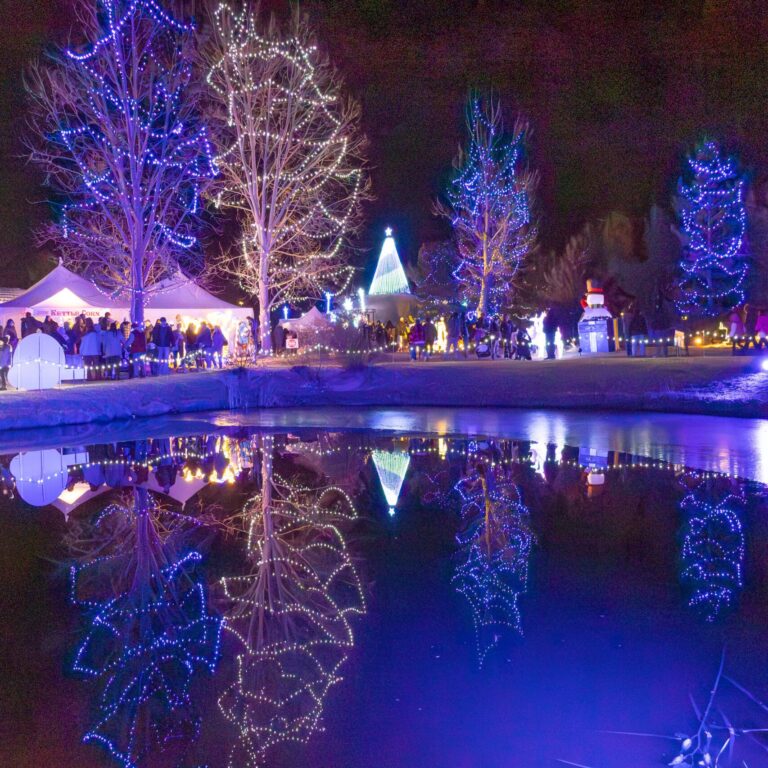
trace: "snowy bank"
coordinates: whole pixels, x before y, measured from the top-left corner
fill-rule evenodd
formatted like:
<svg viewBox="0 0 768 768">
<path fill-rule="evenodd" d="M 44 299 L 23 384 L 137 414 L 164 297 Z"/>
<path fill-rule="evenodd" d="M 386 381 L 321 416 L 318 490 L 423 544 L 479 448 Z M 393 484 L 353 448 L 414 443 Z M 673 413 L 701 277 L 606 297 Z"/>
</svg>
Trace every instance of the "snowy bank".
<svg viewBox="0 0 768 768">
<path fill-rule="evenodd" d="M 636 410 L 756 417 L 768 416 L 768 373 L 759 373 L 756 358 L 715 356 L 690 358 L 636 359 L 617 356 L 556 361 L 431 361 L 427 363 L 384 363 L 348 368 L 332 364 L 294 365 L 274 364 L 252 369 L 209 371 L 140 380 L 76 384 L 41 392 L 9 392 L 0 394 L 0 427 L 5 430 L 87 423 L 234 408 L 274 408 L 340 406 L 409 406 L 561 408 Z"/>
</svg>

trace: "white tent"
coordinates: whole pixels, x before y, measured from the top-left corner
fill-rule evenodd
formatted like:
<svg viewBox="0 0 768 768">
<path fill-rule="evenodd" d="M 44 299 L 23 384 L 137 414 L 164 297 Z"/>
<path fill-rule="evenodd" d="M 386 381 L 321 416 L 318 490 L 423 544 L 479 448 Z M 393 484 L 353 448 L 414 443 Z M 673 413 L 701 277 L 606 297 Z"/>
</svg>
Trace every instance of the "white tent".
<svg viewBox="0 0 768 768">
<path fill-rule="evenodd" d="M 91 282 L 69 270 L 59 263 L 52 271 L 30 288 L 11 300 L 0 304 L 0 319 L 3 323 L 10 318 L 15 320 L 18 331 L 21 318 L 28 311 L 40 320 L 49 315 L 60 324 L 81 314 L 97 319 L 107 311 L 118 322 L 129 316 L 130 302 L 127 296 L 110 296 L 101 291 Z M 163 316 L 172 324 L 178 320 L 185 325 L 203 320 L 222 327 L 232 346 L 237 324 L 253 314 L 250 308 L 233 305 L 207 292 L 180 273 L 174 277 L 166 279 L 154 287 L 145 307 L 145 318 L 153 322 Z"/>
<path fill-rule="evenodd" d="M 314 305 L 309 311 L 297 318 L 284 319 L 279 321 L 282 326 L 287 329 L 297 331 L 306 330 L 304 331 L 323 330 L 333 325 L 326 314 L 322 312 Z"/>
</svg>

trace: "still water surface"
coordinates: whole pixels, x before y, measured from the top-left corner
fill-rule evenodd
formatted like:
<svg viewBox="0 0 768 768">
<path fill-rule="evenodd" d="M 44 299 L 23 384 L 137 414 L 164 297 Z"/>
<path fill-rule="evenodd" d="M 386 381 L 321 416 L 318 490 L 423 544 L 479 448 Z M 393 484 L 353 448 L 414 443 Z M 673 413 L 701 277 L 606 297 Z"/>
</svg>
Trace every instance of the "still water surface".
<svg viewBox="0 0 768 768">
<path fill-rule="evenodd" d="M 0 454 L 0 572 L 3 578 L 0 701 L 0 765 L 83 766 L 390 768 L 521 768 L 575 764 L 600 768 L 700 763 L 707 751 L 719 766 L 767 766 L 768 672 L 768 503 L 752 441 L 763 439 L 760 424 L 742 438 L 741 475 L 723 450 L 745 423 L 711 419 L 703 433 L 666 426 L 667 447 L 631 420 L 608 431 L 600 419 L 564 423 L 562 415 L 540 413 L 518 426 L 487 416 L 456 419 L 450 431 L 425 414 L 378 416 L 378 429 L 324 429 L 308 414 L 254 427 L 226 417 L 197 435 L 189 424 L 159 436 L 111 435 L 108 444 L 46 444 Z"/>
</svg>

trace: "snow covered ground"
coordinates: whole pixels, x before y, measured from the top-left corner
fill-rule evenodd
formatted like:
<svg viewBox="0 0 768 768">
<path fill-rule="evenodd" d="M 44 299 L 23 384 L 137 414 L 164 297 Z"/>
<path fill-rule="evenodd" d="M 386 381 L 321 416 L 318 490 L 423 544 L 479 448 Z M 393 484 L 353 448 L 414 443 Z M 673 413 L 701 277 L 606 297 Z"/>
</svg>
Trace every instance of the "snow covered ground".
<svg viewBox="0 0 768 768">
<path fill-rule="evenodd" d="M 755 417 L 768 416 L 768 373 L 760 372 L 758 358 L 724 356 L 632 359 L 617 355 L 552 361 L 477 361 L 381 362 L 373 365 L 343 366 L 329 362 L 309 365 L 272 362 L 249 370 L 206 371 L 140 380 L 73 384 L 42 392 L 0 392 L 0 429 L 19 429 L 55 426 L 234 408 L 349 406 L 454 406 L 641 410 Z"/>
</svg>

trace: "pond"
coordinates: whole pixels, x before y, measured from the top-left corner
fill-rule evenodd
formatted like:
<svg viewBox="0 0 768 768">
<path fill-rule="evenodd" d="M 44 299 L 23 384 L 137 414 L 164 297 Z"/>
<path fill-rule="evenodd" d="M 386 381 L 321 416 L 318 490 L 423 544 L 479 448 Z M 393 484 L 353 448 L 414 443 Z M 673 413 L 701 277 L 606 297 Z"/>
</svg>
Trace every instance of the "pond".
<svg viewBox="0 0 768 768">
<path fill-rule="evenodd" d="M 394 768 L 494 768 L 575 765 L 603 768 L 668 764 L 738 766 L 768 766 L 768 554 L 767 439 L 764 423 L 713 418 L 485 411 L 307 411 L 204 415 L 173 421 L 0 438 L 0 568 L 3 576 L 0 699 L 0 765 L 71 766 Z"/>
</svg>

